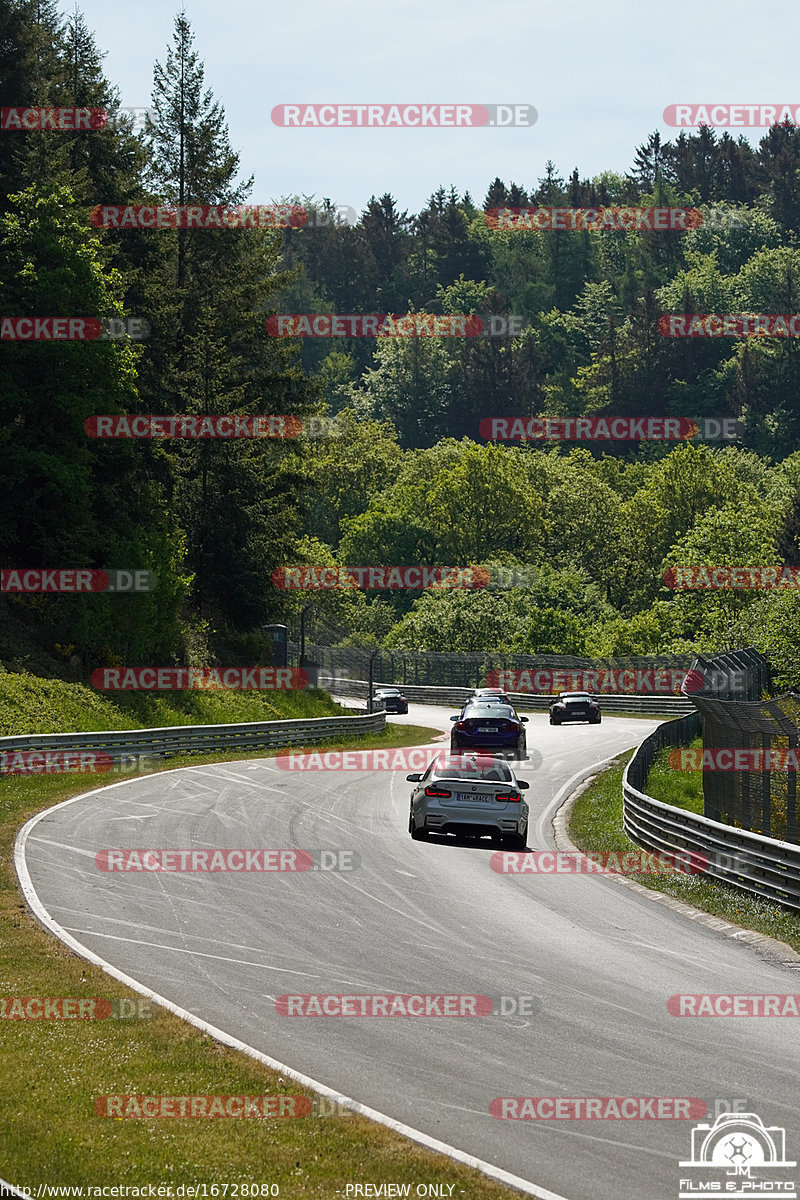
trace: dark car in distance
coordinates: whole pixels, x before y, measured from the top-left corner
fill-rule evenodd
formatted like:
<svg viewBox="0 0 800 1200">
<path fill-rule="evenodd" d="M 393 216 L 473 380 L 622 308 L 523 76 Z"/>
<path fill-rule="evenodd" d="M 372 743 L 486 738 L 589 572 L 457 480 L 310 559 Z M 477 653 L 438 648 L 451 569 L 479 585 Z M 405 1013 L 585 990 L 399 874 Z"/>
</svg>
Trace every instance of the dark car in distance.
<svg viewBox="0 0 800 1200">
<path fill-rule="evenodd" d="M 450 718 L 454 724 L 451 733 L 451 753 L 467 750 L 482 750 L 496 753 L 509 752 L 517 759 L 524 760 L 527 755 L 525 724 L 529 723 L 527 717 L 520 717 L 511 705 L 498 703 L 496 699 L 472 699 L 466 703 L 460 715 Z"/>
<path fill-rule="evenodd" d="M 563 692 L 550 704 L 550 712 L 549 721 L 551 725 L 558 725 L 566 722 L 577 721 L 585 721 L 592 724 L 601 722 L 601 712 L 599 704 L 589 692 Z"/>
<path fill-rule="evenodd" d="M 408 703 L 407 699 L 398 688 L 383 687 L 373 693 L 373 711 L 383 709 L 388 712 L 408 714 Z"/>
</svg>

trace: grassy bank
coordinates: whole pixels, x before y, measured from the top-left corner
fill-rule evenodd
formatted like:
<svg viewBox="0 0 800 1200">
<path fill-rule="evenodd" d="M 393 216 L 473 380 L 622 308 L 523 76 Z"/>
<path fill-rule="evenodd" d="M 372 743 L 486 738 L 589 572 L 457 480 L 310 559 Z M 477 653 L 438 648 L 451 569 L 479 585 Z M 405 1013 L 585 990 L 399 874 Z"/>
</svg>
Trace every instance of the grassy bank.
<svg viewBox="0 0 800 1200">
<path fill-rule="evenodd" d="M 704 811 L 703 782 L 703 770 L 677 770 L 669 764 L 670 748 L 664 747 L 657 753 L 647 778 L 647 791 L 650 796 L 670 805 L 702 815 Z M 689 744 L 691 748 L 702 748 L 702 737 L 697 737 Z"/>
<path fill-rule="evenodd" d="M 103 693 L 84 685 L 23 674 L 0 672 L 0 736 L 46 733 L 113 730 L 192 724 L 229 723 L 341 715 L 343 710 L 327 693 L 317 689 L 265 692 L 224 690 L 172 692 L 129 692 Z"/>
</svg>

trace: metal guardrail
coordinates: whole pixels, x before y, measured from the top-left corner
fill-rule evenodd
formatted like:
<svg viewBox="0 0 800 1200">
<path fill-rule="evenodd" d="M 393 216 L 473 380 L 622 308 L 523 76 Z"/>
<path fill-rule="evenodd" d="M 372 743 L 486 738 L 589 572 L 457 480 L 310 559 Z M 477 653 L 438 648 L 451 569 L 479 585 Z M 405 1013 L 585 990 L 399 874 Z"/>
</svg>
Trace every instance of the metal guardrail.
<svg viewBox="0 0 800 1200">
<path fill-rule="evenodd" d="M 374 714 L 218 725 L 193 725 L 103 732 L 19 735 L 0 738 L 0 752 L 33 751 L 89 752 L 107 755 L 117 762 L 137 756 L 148 758 L 161 758 L 183 753 L 202 753 L 212 751 L 250 750 L 326 741 L 343 736 L 355 736 L 384 731 L 386 714 L 381 711 Z"/>
<path fill-rule="evenodd" d="M 708 866 L 704 873 L 738 889 L 795 910 L 800 910 L 800 846 L 736 828 L 661 802 L 643 792 L 648 772 L 658 751 L 666 746 L 685 745 L 701 732 L 700 714 L 696 712 L 685 717 L 663 724 L 643 741 L 626 768 L 623 779 L 623 825 L 628 836 L 647 849 L 669 853 L 680 851 L 694 852 L 708 859 Z"/>
<path fill-rule="evenodd" d="M 684 696 L 664 695 L 642 695 L 598 694 L 601 710 L 609 712 L 628 712 L 657 715 L 692 713 L 693 709 L 691 702 Z M 393 685 L 376 683 L 373 687 L 397 686 L 410 701 L 459 707 L 473 694 L 474 689 L 467 687 L 441 687 L 422 685 Z M 368 681 L 322 675 L 319 680 L 320 687 L 343 696 L 367 699 Z M 554 697 L 550 694 L 508 693 L 516 707 L 530 711 L 547 711 Z"/>
</svg>

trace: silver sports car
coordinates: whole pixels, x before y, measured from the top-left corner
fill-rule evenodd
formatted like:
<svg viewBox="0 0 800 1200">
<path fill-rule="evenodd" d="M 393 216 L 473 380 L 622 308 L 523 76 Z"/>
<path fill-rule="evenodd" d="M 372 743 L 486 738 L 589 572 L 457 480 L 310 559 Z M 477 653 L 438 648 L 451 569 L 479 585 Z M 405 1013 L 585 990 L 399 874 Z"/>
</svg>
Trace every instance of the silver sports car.
<svg viewBox="0 0 800 1200">
<path fill-rule="evenodd" d="M 530 786 L 527 782 L 517 779 L 514 771 L 504 758 L 488 754 L 463 753 L 457 754 L 442 752 L 422 774 L 409 774 L 406 779 L 415 785 L 411 795 L 408 831 L 414 840 L 425 840 L 430 832 L 478 837 L 490 835 L 494 842 L 519 850 L 526 848 L 529 808 L 520 794 Z"/>
</svg>

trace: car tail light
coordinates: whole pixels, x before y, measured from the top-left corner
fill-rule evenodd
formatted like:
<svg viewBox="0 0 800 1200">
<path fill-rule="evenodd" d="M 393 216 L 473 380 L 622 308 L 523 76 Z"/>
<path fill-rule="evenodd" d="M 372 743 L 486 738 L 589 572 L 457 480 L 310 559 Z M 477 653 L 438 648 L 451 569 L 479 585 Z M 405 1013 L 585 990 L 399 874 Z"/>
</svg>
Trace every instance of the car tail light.
<svg viewBox="0 0 800 1200">
<path fill-rule="evenodd" d="M 456 730 L 470 730 L 470 723 L 463 721 L 458 721 L 456 724 Z"/>
<path fill-rule="evenodd" d="M 449 798 L 451 795 L 450 791 L 441 789 L 435 786 L 426 786 L 424 794 L 429 797 L 434 797 Z"/>
<path fill-rule="evenodd" d="M 512 792 L 505 794 L 499 794 L 494 797 L 499 802 L 518 802 L 521 800 L 521 796 L 517 793 Z"/>
</svg>

